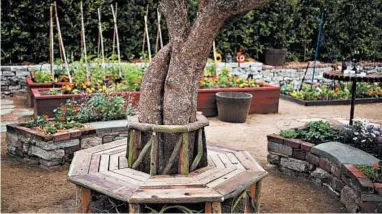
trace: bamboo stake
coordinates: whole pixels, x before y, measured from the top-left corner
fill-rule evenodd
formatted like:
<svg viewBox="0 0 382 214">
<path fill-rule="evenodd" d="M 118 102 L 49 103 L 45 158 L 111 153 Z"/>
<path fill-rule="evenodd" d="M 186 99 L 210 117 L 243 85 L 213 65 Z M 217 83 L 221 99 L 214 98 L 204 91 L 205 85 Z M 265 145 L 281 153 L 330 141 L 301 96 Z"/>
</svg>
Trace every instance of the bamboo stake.
<svg viewBox="0 0 382 214">
<path fill-rule="evenodd" d="M 85 35 L 84 19 L 83 14 L 83 5 L 81 0 L 80 4 L 81 14 L 81 31 L 83 46 L 83 51 L 85 63 L 86 71 L 86 77 L 87 81 L 89 81 L 90 75 L 88 67 L 87 56 L 86 42 Z"/>
<path fill-rule="evenodd" d="M 147 42 L 148 53 L 149 57 L 149 61 L 151 62 L 151 54 L 150 43 L 149 39 L 150 41 L 148 30 L 148 23 L 147 16 L 145 16 L 144 19 L 145 23 L 145 27 Z"/>
<path fill-rule="evenodd" d="M 214 63 L 216 64 L 217 59 L 216 58 L 216 53 L 215 40 L 213 42 L 213 49 Z"/>
<path fill-rule="evenodd" d="M 98 12 L 99 28 L 101 48 L 102 64 L 103 68 L 105 65 L 104 66 L 105 61 L 104 56 L 104 52 L 103 37 L 102 32 L 101 17 L 101 13 L 100 8 L 98 8 Z"/>
<path fill-rule="evenodd" d="M 161 46 L 159 47 L 163 48 L 163 43 L 161 29 L 161 23 L 160 25 L 161 21 L 161 15 L 158 9 L 157 10 L 158 18 L 158 22 L 159 36 L 160 44 Z"/>
<path fill-rule="evenodd" d="M 53 66 L 54 60 L 54 48 L 53 41 L 54 43 L 53 34 L 53 7 L 51 4 L 50 9 L 50 21 L 49 38 L 49 43 L 50 61 L 50 69 L 52 77 L 52 82 L 56 82 L 54 80 L 54 75 L 55 75 Z"/>
<path fill-rule="evenodd" d="M 113 17 L 114 23 L 115 32 L 117 45 L 118 62 L 121 63 L 120 51 L 119 38 L 118 34 L 117 19 L 117 2 L 115 8 L 116 8 L 114 12 L 114 10 L 112 5 L 111 5 Z M 119 76 L 122 77 L 122 74 L 120 69 L 119 72 Z"/>
<path fill-rule="evenodd" d="M 142 47 L 142 53 L 144 53 L 145 44 L 146 38 L 146 30 L 144 30 L 143 38 Z M 146 16 L 148 16 L 149 9 L 149 5 L 147 3 L 146 12 Z"/>
<path fill-rule="evenodd" d="M 68 64 L 67 60 L 64 46 L 61 33 L 59 22 L 57 10 L 57 6 L 55 1 L 54 3 L 55 11 L 56 22 L 57 26 L 58 34 L 59 39 L 62 50 L 62 52 L 64 60 L 65 68 L 66 68 L 69 79 L 69 82 L 72 83 L 72 78 L 70 73 Z"/>
</svg>

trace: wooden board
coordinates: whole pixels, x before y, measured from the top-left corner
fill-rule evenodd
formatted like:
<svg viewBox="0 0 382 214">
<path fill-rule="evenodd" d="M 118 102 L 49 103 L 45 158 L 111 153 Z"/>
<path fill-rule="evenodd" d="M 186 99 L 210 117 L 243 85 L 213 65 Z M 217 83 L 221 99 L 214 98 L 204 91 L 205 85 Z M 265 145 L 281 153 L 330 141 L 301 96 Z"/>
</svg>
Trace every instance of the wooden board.
<svg viewBox="0 0 382 214">
<path fill-rule="evenodd" d="M 223 195 L 225 199 L 235 197 L 241 193 L 251 185 L 262 179 L 262 178 L 266 176 L 266 172 L 261 172 L 245 171 L 240 174 L 240 175 L 227 180 L 227 181 L 218 185 L 213 188 L 215 190 L 219 193 Z"/>
<path fill-rule="evenodd" d="M 76 184 L 87 188 L 110 196 L 119 200 L 126 201 L 130 198 L 130 196 L 134 193 L 136 189 L 132 189 L 124 186 L 121 186 L 118 180 L 99 174 L 95 175 L 91 175 L 87 174 L 88 175 L 82 175 L 69 177 L 68 180 Z"/>
<path fill-rule="evenodd" d="M 127 177 L 129 177 L 136 180 L 145 182 L 146 181 L 150 178 L 150 175 L 139 171 L 128 168 L 124 168 L 122 169 L 114 170 L 113 172 L 118 174 L 123 175 Z"/>
<path fill-rule="evenodd" d="M 93 155 L 91 159 L 91 161 L 89 169 L 89 174 L 96 173 L 99 171 L 99 167 L 100 163 L 101 155 Z"/>
<path fill-rule="evenodd" d="M 245 171 L 243 170 L 234 170 L 227 174 L 207 184 L 208 187 L 212 188 L 225 182 L 226 182 L 233 177 L 237 176 L 241 176 L 238 174 L 240 174 Z"/>
<path fill-rule="evenodd" d="M 188 189 L 140 189 L 138 190 L 131 196 L 130 201 L 132 203 L 172 203 L 170 204 L 179 203 L 197 203 L 219 201 L 219 203 L 222 199 L 221 195 L 217 193 L 212 189 L 206 188 L 190 188 Z"/>
<path fill-rule="evenodd" d="M 119 140 L 108 143 L 93 147 L 83 150 L 81 150 L 90 153 L 94 153 L 102 151 L 111 149 L 117 147 L 121 147 L 126 148 L 127 142 L 126 138 L 121 140 Z"/>
<path fill-rule="evenodd" d="M 78 151 L 80 152 L 76 152 L 73 159 L 69 169 L 68 176 L 72 176 L 79 175 L 87 174 L 89 169 L 91 158 L 91 154 L 88 153 L 83 151 Z"/>
</svg>

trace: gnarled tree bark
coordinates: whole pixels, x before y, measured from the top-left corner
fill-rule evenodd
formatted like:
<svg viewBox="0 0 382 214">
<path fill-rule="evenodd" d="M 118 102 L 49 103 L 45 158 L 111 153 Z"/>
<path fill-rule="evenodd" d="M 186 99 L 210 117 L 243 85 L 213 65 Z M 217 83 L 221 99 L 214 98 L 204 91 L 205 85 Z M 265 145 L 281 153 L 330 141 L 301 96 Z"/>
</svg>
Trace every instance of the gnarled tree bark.
<svg viewBox="0 0 382 214">
<path fill-rule="evenodd" d="M 169 33 L 169 44 L 159 51 L 152 61 L 142 81 L 141 94 L 139 106 L 140 106 L 139 121 L 145 123 L 172 125 L 181 125 L 196 121 L 196 114 L 197 98 L 199 86 L 199 80 L 207 60 L 213 41 L 227 18 L 260 7 L 272 0 L 200 0 L 197 15 L 194 23 L 190 23 L 188 15 L 188 0 L 161 0 L 159 3 L 159 8 L 165 19 Z M 173 135 L 159 136 L 160 141 L 166 141 L 159 144 L 160 156 L 169 157 L 177 141 L 177 137 Z M 195 153 L 193 148 L 197 148 L 195 141 L 196 137 L 190 137 L 190 154 L 189 155 L 191 164 Z M 205 153 L 203 158 L 204 162 L 198 165 L 201 167 L 207 164 Z M 178 173 L 176 167 L 172 168 L 171 173 Z M 164 167 L 163 163 L 159 163 L 159 167 Z M 141 170 L 147 171 L 147 166 Z M 150 163 L 146 159 L 145 163 Z"/>
</svg>

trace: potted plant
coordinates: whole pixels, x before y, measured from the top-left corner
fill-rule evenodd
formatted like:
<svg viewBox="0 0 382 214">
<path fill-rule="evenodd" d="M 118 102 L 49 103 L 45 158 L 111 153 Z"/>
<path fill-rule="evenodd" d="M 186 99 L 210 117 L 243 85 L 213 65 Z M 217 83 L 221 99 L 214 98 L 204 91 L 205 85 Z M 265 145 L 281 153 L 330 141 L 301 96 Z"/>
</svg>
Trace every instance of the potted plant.
<svg viewBox="0 0 382 214">
<path fill-rule="evenodd" d="M 265 64 L 270 65 L 279 66 L 284 64 L 286 57 L 287 53 L 287 49 L 289 45 L 290 41 L 293 41 L 294 34 L 291 28 L 293 23 L 293 16 L 296 9 L 296 1 L 279 0 L 272 3 L 264 7 L 262 12 L 257 15 L 261 17 L 259 17 L 258 26 L 259 43 L 263 44 L 264 49 L 259 51 L 263 52 L 262 60 Z"/>
</svg>

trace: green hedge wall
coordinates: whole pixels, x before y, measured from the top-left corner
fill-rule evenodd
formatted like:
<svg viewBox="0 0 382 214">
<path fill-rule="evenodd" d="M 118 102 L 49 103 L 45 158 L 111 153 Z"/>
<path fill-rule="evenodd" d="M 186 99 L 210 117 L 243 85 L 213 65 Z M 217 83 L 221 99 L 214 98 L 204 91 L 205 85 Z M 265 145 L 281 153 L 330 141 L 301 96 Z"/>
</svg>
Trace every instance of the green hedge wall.
<svg viewBox="0 0 382 214">
<path fill-rule="evenodd" d="M 262 8 L 228 20 L 216 40 L 218 51 L 224 54 L 229 53 L 233 55 L 239 49 L 243 49 L 250 57 L 258 57 L 265 48 L 288 48 L 288 59 L 304 61 L 313 59 L 321 11 L 325 12 L 325 20 L 323 30 L 324 38 L 321 43 L 319 59 L 326 61 L 337 60 L 343 57 L 350 59 L 356 49 L 360 52 L 360 57 L 365 60 L 382 60 L 382 0 L 278 0 Z M 17 1 L 5 0 L 2 4 L 1 17 L 2 21 L 1 32 L 2 43 L 1 52 L 1 60 L 2 64 L 29 62 L 35 63 L 47 61 L 48 57 L 49 7 L 52 1 L 34 0 L 21 0 Z M 150 5 L 149 21 L 150 25 L 151 49 L 155 53 L 156 25 L 156 0 L 86 0 L 84 4 L 85 21 L 88 55 L 97 55 L 98 23 L 97 8 L 101 6 L 103 26 L 105 50 L 106 55 L 110 57 L 112 50 L 113 24 L 110 4 L 118 3 L 118 26 L 122 56 L 125 61 L 141 55 L 144 25 L 143 17 L 146 9 L 146 4 Z M 80 54 L 80 16 L 79 1 L 63 0 L 57 2 L 61 28 L 66 51 L 69 57 L 78 58 Z M 194 15 L 197 5 L 197 0 L 191 0 L 190 14 Z M 56 37 L 55 42 L 55 58 L 59 58 L 58 49 L 58 41 Z M 162 27 L 165 43 L 167 40 L 167 34 L 164 21 Z"/>
</svg>

